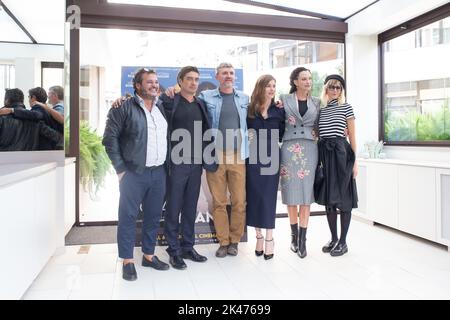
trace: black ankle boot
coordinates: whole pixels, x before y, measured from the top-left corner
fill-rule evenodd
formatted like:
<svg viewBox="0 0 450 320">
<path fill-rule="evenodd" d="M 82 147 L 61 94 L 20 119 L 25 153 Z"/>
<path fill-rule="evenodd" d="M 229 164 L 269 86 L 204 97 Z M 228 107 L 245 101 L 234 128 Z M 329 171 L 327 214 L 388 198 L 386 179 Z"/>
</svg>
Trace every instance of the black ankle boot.
<svg viewBox="0 0 450 320">
<path fill-rule="evenodd" d="M 300 258 L 302 258 L 306 257 L 307 253 L 306 246 L 306 236 L 307 228 L 303 228 L 301 227 L 300 226 L 299 231 L 298 240 L 299 238 L 298 246 L 298 250 L 297 254 L 298 254 Z"/>
<path fill-rule="evenodd" d="M 295 224 L 291 224 L 291 244 L 290 248 L 293 252 L 297 253 L 298 249 L 298 225 L 297 223 Z"/>
</svg>

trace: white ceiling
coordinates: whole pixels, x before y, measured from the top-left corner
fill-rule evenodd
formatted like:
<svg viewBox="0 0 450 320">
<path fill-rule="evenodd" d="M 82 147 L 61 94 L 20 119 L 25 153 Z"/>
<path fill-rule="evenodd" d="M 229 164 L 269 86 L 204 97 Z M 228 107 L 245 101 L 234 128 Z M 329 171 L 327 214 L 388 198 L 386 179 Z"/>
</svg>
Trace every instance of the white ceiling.
<svg viewBox="0 0 450 320">
<path fill-rule="evenodd" d="M 37 1 L 21 0 L 1 0 L 5 5 L 35 40 L 39 44 L 64 44 L 65 0 L 41 0 Z M 32 43 L 32 40 L 27 35 L 0 6 L 0 41 L 15 42 L 23 42 Z"/>
<path fill-rule="evenodd" d="M 177 0 L 108 0 L 109 3 L 122 4 L 157 6 L 176 8 L 197 9 L 219 11 L 250 13 L 273 15 L 298 16 L 298 15 L 286 12 L 283 12 L 249 5 L 239 4 L 221 0 L 197 0 L 193 1 Z"/>
<path fill-rule="evenodd" d="M 134 4 L 139 5 L 160 6 L 186 8 L 225 11 L 229 11 L 254 13 L 285 15 L 293 15 L 274 10 L 257 7 L 256 2 L 275 5 L 293 9 L 312 12 L 319 13 L 340 18 L 346 18 L 376 1 L 373 0 L 249 0 L 256 5 L 245 5 L 222 0 L 197 0 L 193 1 L 179 0 L 107 0 L 111 3 Z"/>
<path fill-rule="evenodd" d="M 259 2 L 271 4 L 290 8 L 324 14 L 341 18 L 346 18 L 350 16 L 374 2 L 374 0 L 255 0 L 255 2 Z"/>
<path fill-rule="evenodd" d="M 41 0 L 37 1 L 23 0 L 1 0 L 3 3 L 38 44 L 64 44 L 65 0 Z M 246 5 L 220 0 L 197 0 L 193 1 L 179 0 L 109 0 L 108 2 L 113 3 L 134 4 L 186 8 L 239 12 L 292 16 L 296 14 L 266 8 L 262 8 L 255 5 Z M 332 0 L 251 0 L 251 1 L 275 5 L 299 10 L 319 13 L 340 18 L 346 18 L 370 4 L 375 0 L 346 0 L 342 1 Z M 7 13 L 0 6 L 0 41 L 33 43 L 31 39 Z"/>
</svg>

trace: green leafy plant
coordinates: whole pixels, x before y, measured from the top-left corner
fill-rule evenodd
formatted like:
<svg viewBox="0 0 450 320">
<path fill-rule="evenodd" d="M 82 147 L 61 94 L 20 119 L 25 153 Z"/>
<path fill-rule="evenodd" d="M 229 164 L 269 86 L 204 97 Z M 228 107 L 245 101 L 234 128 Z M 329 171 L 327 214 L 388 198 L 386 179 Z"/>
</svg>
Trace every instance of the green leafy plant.
<svg viewBox="0 0 450 320">
<path fill-rule="evenodd" d="M 313 81 L 312 86 L 311 95 L 315 97 L 321 97 L 323 85 L 323 81 L 325 80 L 326 75 L 324 75 L 320 76 L 318 72 L 314 71 L 312 73 L 312 77 Z"/>
<path fill-rule="evenodd" d="M 450 140 L 450 112 L 447 100 L 442 106 L 440 111 L 432 114 L 422 114 L 415 111 L 413 112 L 396 112 L 389 111 L 385 112 L 385 117 L 384 121 L 385 125 L 385 139 L 388 141 L 446 141 Z"/>
<path fill-rule="evenodd" d="M 104 186 L 105 177 L 110 172 L 111 166 L 110 160 L 102 143 L 102 137 L 97 134 L 89 125 L 87 121 L 81 121 L 79 130 L 80 144 L 80 182 L 85 190 L 92 194 L 97 192 L 99 188 Z M 67 131 L 69 126 L 66 124 L 65 141 L 66 149 L 69 143 L 68 139 L 69 135 Z"/>
</svg>

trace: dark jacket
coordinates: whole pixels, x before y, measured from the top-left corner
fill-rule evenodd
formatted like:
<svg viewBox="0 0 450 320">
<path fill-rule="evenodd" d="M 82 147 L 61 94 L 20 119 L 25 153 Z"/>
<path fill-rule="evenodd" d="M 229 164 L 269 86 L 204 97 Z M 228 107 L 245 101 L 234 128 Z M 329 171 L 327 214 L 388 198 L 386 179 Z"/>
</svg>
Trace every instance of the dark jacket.
<svg viewBox="0 0 450 320">
<path fill-rule="evenodd" d="M 107 116 L 107 120 L 102 142 L 110 159 L 117 173 L 120 173 L 129 170 L 139 173 L 143 172 L 146 164 L 147 128 L 147 122 L 145 113 L 140 106 L 136 96 L 125 101 L 120 108 L 111 108 Z M 158 100 L 156 106 L 167 120 L 161 100 Z M 168 135 L 166 137 L 168 146 L 169 146 Z"/>
<path fill-rule="evenodd" d="M 169 121 L 168 121 L 169 139 L 173 130 L 173 121 L 174 115 L 178 107 L 180 100 L 181 96 L 178 92 L 173 99 L 164 94 L 160 95 L 160 99 L 163 103 L 163 106 Z M 202 138 L 207 130 L 211 129 L 211 122 L 207 111 L 206 106 L 203 100 L 196 98 L 196 102 L 199 104 L 203 117 Z M 204 157 L 202 157 L 203 161 L 202 165 L 205 170 L 213 172 L 216 171 L 218 167 L 217 160 L 213 164 L 206 163 Z M 210 142 L 206 141 L 203 141 L 202 150 L 202 156 L 203 152 L 208 145 L 213 142 L 213 137 Z M 169 162 L 169 173 L 171 168 L 174 164 L 170 160 Z M 212 155 L 215 157 L 215 152 L 213 149 Z M 169 151 L 171 151 L 171 147 L 169 147 Z"/>
<path fill-rule="evenodd" d="M 24 108 L 19 108 L 15 109 L 14 113 L 14 117 L 18 119 L 34 121 L 43 121 L 47 125 L 53 129 L 57 131 L 62 135 L 64 130 L 64 126 L 58 122 L 43 108 L 40 106 L 36 105 L 32 107 L 30 111 Z M 52 150 L 57 148 L 54 142 L 46 138 L 42 138 L 40 141 L 40 145 L 39 150 Z"/>
<path fill-rule="evenodd" d="M 24 120 L 15 118 L 13 115 L 0 116 L 0 151 L 22 151 L 63 149 L 63 135 L 51 128 L 41 121 Z M 53 147 L 46 149 L 40 148 L 42 139 L 51 142 Z M 23 105 L 8 106 L 14 109 L 14 113 L 25 108 Z"/>
</svg>

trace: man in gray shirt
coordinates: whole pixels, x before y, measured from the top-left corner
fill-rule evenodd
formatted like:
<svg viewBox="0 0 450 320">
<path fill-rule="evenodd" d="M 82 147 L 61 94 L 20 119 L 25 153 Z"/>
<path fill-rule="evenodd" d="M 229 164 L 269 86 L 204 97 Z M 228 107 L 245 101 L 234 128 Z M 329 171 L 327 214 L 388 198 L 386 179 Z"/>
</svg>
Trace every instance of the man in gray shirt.
<svg viewBox="0 0 450 320">
<path fill-rule="evenodd" d="M 200 92 L 199 98 L 205 101 L 212 124 L 213 133 L 217 147 L 216 152 L 219 162 L 218 171 L 206 173 L 208 183 L 213 199 L 213 217 L 218 241 L 220 245 L 216 253 L 216 257 L 224 257 L 228 254 L 234 256 L 238 254 L 238 244 L 244 232 L 246 203 L 246 189 L 245 160 L 249 155 L 247 126 L 246 122 L 249 97 L 242 92 L 234 89 L 235 73 L 233 66 L 228 63 L 221 63 L 216 70 L 216 77 L 220 85 L 217 89 Z M 231 215 L 229 219 L 226 207 L 228 202 L 227 195 L 227 188 L 231 196 Z"/>
</svg>

